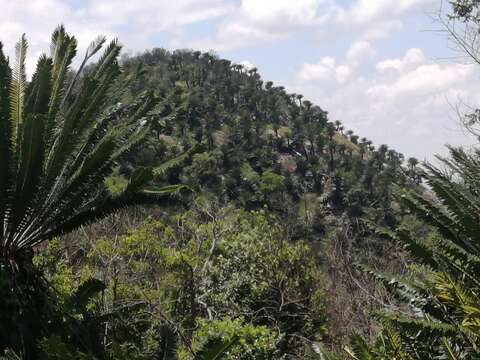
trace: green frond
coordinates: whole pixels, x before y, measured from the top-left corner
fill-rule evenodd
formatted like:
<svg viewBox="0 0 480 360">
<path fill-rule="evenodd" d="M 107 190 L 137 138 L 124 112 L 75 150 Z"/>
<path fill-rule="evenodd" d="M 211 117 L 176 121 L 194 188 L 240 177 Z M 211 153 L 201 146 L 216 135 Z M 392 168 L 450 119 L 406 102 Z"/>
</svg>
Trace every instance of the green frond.
<svg viewBox="0 0 480 360">
<path fill-rule="evenodd" d="M 143 191 L 142 192 L 142 193 L 150 195 L 164 196 L 166 195 L 170 196 L 174 196 L 178 195 L 182 193 L 182 191 L 191 192 L 192 190 L 191 188 L 185 185 L 168 185 L 166 186 L 145 186 Z"/>
<path fill-rule="evenodd" d="M 97 279 L 91 278 L 82 283 L 74 293 L 69 297 L 68 301 L 71 305 L 77 309 L 83 309 L 87 306 L 89 302 L 93 297 L 101 292 L 106 289 L 106 285 L 101 281 Z"/>
<path fill-rule="evenodd" d="M 87 49 L 83 60 L 75 74 L 68 87 L 63 98 L 62 105 L 64 104 L 66 99 L 70 96 L 73 89 L 79 77 L 88 61 L 101 49 L 106 41 L 105 36 L 99 36 L 93 41 L 92 41 Z"/>
<path fill-rule="evenodd" d="M 23 358 L 19 355 L 17 354 L 13 351 L 9 349 L 6 349 L 3 355 L 0 355 L 0 360 L 23 360 Z"/>
<path fill-rule="evenodd" d="M 37 244 L 54 237 L 69 233 L 79 228 L 90 224 L 101 219 L 126 207 L 142 204 L 159 204 L 171 202 L 172 198 L 171 195 L 175 193 L 174 189 L 170 189 L 163 192 L 153 192 L 151 193 L 147 191 L 138 193 L 133 193 L 124 192 L 114 197 L 110 197 L 102 196 L 100 202 L 94 206 L 85 206 L 85 209 L 80 211 L 75 215 L 64 221 L 60 224 L 53 226 L 40 237 L 36 237 L 32 244 Z"/>
<path fill-rule="evenodd" d="M 476 255 L 471 254 L 455 244 L 447 240 L 441 239 L 436 239 L 434 242 L 436 256 L 442 261 L 441 265 L 443 270 L 447 269 L 451 272 L 457 274 L 458 277 L 466 277 L 473 283 L 480 288 L 480 279 L 478 279 L 478 275 L 480 272 L 480 258 Z"/>
<path fill-rule="evenodd" d="M 12 75 L 7 60 L 0 49 L 0 254 L 9 256 L 17 254 L 55 236 L 61 235 L 108 215 L 124 207 L 142 203 L 162 202 L 186 188 L 180 185 L 153 189 L 148 186 L 153 177 L 153 169 L 140 169 L 134 173 L 123 191 L 113 196 L 105 187 L 105 180 L 112 172 L 119 158 L 139 144 L 149 132 L 149 119 L 158 100 L 152 93 L 146 93 L 127 105 L 118 104 L 104 111 L 107 100 L 114 96 L 112 86 L 120 73 L 118 57 L 121 48 L 115 40 L 108 44 L 102 56 L 86 75 L 82 72 L 88 60 L 100 51 L 105 42 L 105 37 L 99 37 L 91 43 L 78 70 L 70 83 L 66 83 L 67 75 L 76 52 L 77 43 L 74 37 L 67 34 L 63 26 L 59 26 L 52 35 L 51 58 L 41 55 L 31 82 L 27 85 L 25 72 L 26 38 L 22 37 L 16 48 L 17 61 Z M 76 91 L 72 95 L 74 83 Z"/>
<path fill-rule="evenodd" d="M 153 173 L 151 168 L 139 168 L 133 173 L 126 187 L 125 192 L 128 193 L 135 193 L 140 191 L 144 189 L 147 184 L 153 179 Z"/>
<path fill-rule="evenodd" d="M 150 132 L 150 128 L 146 126 L 140 128 L 134 125 L 129 127 L 125 127 L 123 126 L 115 131 L 114 132 L 119 140 L 120 144 L 121 144 L 116 150 L 112 156 L 112 159 L 116 160 L 129 151 L 134 148 L 143 141 Z"/>
<path fill-rule="evenodd" d="M 155 177 L 160 178 L 169 170 L 181 164 L 194 154 L 199 152 L 203 150 L 203 146 L 200 144 L 195 144 L 192 148 L 180 155 L 167 161 L 160 165 L 154 168 L 153 172 Z"/>
<path fill-rule="evenodd" d="M 429 168 L 430 173 L 427 177 L 427 181 L 445 208 L 448 209 L 449 216 L 456 221 L 458 231 L 460 236 L 466 237 L 465 246 L 473 250 L 478 252 L 480 248 L 476 243 L 467 239 L 475 239 L 480 229 L 480 205 L 479 200 L 462 185 L 458 184 L 446 177 L 438 170 L 431 166 Z"/>
<path fill-rule="evenodd" d="M 446 355 L 446 359 L 453 360 L 461 360 L 461 357 L 457 356 L 456 352 L 453 348 L 452 346 L 446 338 L 444 338 L 442 342 L 443 342 L 444 354 Z"/>
<path fill-rule="evenodd" d="M 345 350 L 349 356 L 356 360 L 375 360 L 377 359 L 371 351 L 369 347 L 361 336 L 357 334 L 353 334 L 350 339 L 351 347 L 346 347 Z"/>
<path fill-rule="evenodd" d="M 98 62 L 98 65 L 94 73 L 94 78 L 99 80 L 108 74 L 111 68 L 117 66 L 117 62 L 118 56 L 121 50 L 121 46 L 118 43 L 117 39 L 113 39 L 109 44 L 100 58 Z"/>
<path fill-rule="evenodd" d="M 160 340 L 159 342 L 160 348 L 159 359 L 164 360 L 174 359 L 177 351 L 178 346 L 178 342 L 177 335 L 171 327 L 166 325 L 160 326 L 159 333 Z"/>
<path fill-rule="evenodd" d="M 101 83 L 87 76 L 84 82 L 80 93 L 74 102 L 66 112 L 63 119 L 63 123 L 55 142 L 53 144 L 48 157 L 46 178 L 45 185 L 51 184 L 51 180 L 58 176 L 68 165 L 68 160 L 74 161 L 77 156 L 73 153 L 85 142 L 85 137 L 84 133 L 90 129 L 95 118 L 96 113 L 104 100 L 103 98 L 114 78 L 105 78 Z"/>
<path fill-rule="evenodd" d="M 398 230 L 396 234 L 399 241 L 404 244 L 406 248 L 415 258 L 419 260 L 422 264 L 427 265 L 435 269 L 438 267 L 438 263 L 435 258 L 435 251 L 430 245 L 418 240 L 414 238 L 412 234 L 404 230 Z"/>
<path fill-rule="evenodd" d="M 57 118 L 63 98 L 65 87 L 66 76 L 72 61 L 76 54 L 77 42 L 75 38 L 67 34 L 62 24 L 54 32 L 52 36 L 51 51 L 51 56 L 53 63 L 51 82 L 51 94 L 48 106 L 48 120 L 46 128 L 46 133 L 50 138 L 54 138 L 54 133 L 62 120 L 61 118 Z M 49 141 L 49 148 L 52 146 L 53 142 Z"/>
<path fill-rule="evenodd" d="M 465 188 L 476 189 L 480 189 L 480 179 L 478 175 L 480 172 L 480 155 L 477 148 L 473 153 L 469 153 L 462 148 L 446 145 L 450 153 L 450 158 L 446 158 L 438 156 L 437 157 L 446 167 L 453 170 L 462 180 L 466 184 Z M 427 165 L 427 169 L 435 168 L 431 165 Z"/>
<path fill-rule="evenodd" d="M 416 285 L 383 273 L 376 271 L 365 265 L 356 265 L 363 272 L 373 277 L 378 282 L 383 284 L 385 288 L 389 290 L 391 294 L 395 296 L 398 300 L 409 303 L 411 305 L 419 309 L 424 309 L 428 305 L 426 300 L 428 296 L 422 288 Z"/>
<path fill-rule="evenodd" d="M 409 317 L 391 312 L 384 311 L 377 314 L 377 316 L 381 321 L 387 325 L 398 329 L 404 335 L 408 334 L 417 336 L 418 337 L 420 336 L 425 339 L 432 337 L 440 339 L 446 336 L 456 336 L 460 331 L 467 332 L 469 331 L 466 329 L 462 329 L 454 325 L 443 322 L 436 321 L 432 319 L 419 318 Z"/>
<path fill-rule="evenodd" d="M 234 338 L 226 341 L 221 339 L 210 339 L 207 343 L 203 345 L 201 349 L 195 354 L 194 359 L 197 360 L 219 360 L 225 358 L 226 352 L 238 342 L 238 338 L 234 337 Z"/>
<path fill-rule="evenodd" d="M 13 121 L 16 125 L 15 133 L 18 134 L 18 130 L 24 119 L 24 108 L 26 84 L 26 75 L 25 66 L 26 54 L 28 46 L 25 34 L 23 34 L 20 40 L 15 47 L 15 63 L 12 74 L 10 93 L 10 106 L 11 110 L 10 115 Z"/>
<path fill-rule="evenodd" d="M 420 260 L 423 264 L 431 266 L 432 268 L 436 268 L 438 264 L 435 260 L 434 255 L 434 251 L 426 244 L 415 239 L 412 234 L 407 231 L 403 230 L 398 230 L 394 232 L 382 227 L 380 228 L 376 227 L 374 230 L 376 234 L 388 240 L 403 244 L 408 251 L 417 259 Z"/>
<path fill-rule="evenodd" d="M 461 229 L 459 229 L 458 223 L 447 214 L 445 210 L 441 207 L 424 198 L 422 195 L 411 192 L 407 192 L 409 193 L 402 195 L 401 200 L 407 207 L 421 219 L 433 226 L 438 230 L 440 234 L 461 246 L 467 246 L 464 239 L 458 234 L 461 234 Z"/>
<path fill-rule="evenodd" d="M 5 229 L 7 205 L 8 198 L 13 178 L 11 175 L 12 165 L 15 155 L 13 135 L 14 133 L 14 125 L 10 116 L 10 101 L 9 97 L 11 77 L 11 72 L 8 61 L 3 52 L 3 46 L 0 42 L 0 245 L 5 235 Z"/>
<path fill-rule="evenodd" d="M 13 206 L 13 211 L 14 217 L 11 223 L 11 229 L 9 242 L 13 241 L 14 235 L 22 232 L 24 227 L 29 223 L 29 217 L 34 210 L 33 206 L 37 197 L 38 187 L 40 183 L 43 170 L 44 152 L 44 135 L 43 137 L 45 115 L 39 114 L 37 115 L 29 114 L 26 118 L 21 137 L 19 140 L 20 145 L 19 164 L 18 171 L 16 174 L 16 182 Z"/>
<path fill-rule="evenodd" d="M 478 301 L 478 289 L 480 289 L 480 245 L 477 240 L 480 233 L 480 154 L 478 150 L 471 154 L 462 149 L 449 147 L 451 155 L 449 159 L 438 157 L 449 171 L 443 171 L 429 164 L 425 165 L 426 171 L 424 176 L 435 196 L 430 199 L 421 194 L 411 191 L 401 194 L 400 200 L 418 217 L 433 227 L 436 231 L 425 238 L 416 239 L 412 233 L 402 230 L 391 232 L 380 229 L 377 233 L 392 240 L 404 243 L 416 261 L 431 266 L 415 284 L 412 292 L 410 287 L 399 281 L 371 271 L 368 271 L 395 296 L 404 303 L 410 305 L 411 317 L 397 310 L 378 313 L 378 317 L 385 327 L 394 329 L 400 337 L 400 344 L 413 359 L 463 359 L 478 358 L 480 351 L 480 305 Z"/>
<path fill-rule="evenodd" d="M 53 67 L 52 61 L 43 54 L 38 61 L 36 70 L 26 91 L 26 100 L 24 112 L 26 117 L 31 114 L 37 114 L 46 115 L 48 112 L 48 103 L 51 93 L 51 79 Z"/>
</svg>

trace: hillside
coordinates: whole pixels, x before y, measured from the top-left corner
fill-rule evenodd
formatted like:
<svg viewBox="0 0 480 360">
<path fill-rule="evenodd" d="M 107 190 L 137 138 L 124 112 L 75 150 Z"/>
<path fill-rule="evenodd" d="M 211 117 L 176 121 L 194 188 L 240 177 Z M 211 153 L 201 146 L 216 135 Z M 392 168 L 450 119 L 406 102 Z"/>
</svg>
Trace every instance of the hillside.
<svg viewBox="0 0 480 360">
<path fill-rule="evenodd" d="M 414 186 L 418 184 L 414 158 L 405 164 L 403 155 L 384 145 L 375 147 L 372 142 L 348 130 L 338 121 L 329 121 L 327 111 L 296 94 L 288 94 L 283 87 L 262 80 L 256 69 L 247 70 L 241 66 L 207 53 L 180 50 L 170 53 L 162 49 L 156 49 L 135 57 L 122 59 L 127 75 L 134 78 L 119 101 L 127 101 L 145 91 L 153 91 L 164 99 L 152 119 L 152 131 L 147 144 L 136 154 L 126 158 L 120 173 L 139 166 L 153 165 L 185 151 L 197 143 L 204 144 L 205 151 L 193 155 L 187 165 L 171 170 L 164 179 L 170 183 L 183 182 L 225 203 L 232 201 L 248 210 L 267 205 L 287 218 L 297 215 L 295 208 L 304 194 L 316 194 L 322 197 L 333 214 L 347 213 L 349 217 L 363 217 L 375 203 L 376 221 L 394 224 L 390 197 L 391 185 Z"/>
<path fill-rule="evenodd" d="M 371 296 L 385 297 L 382 287 L 354 268 L 355 263 L 366 262 L 382 271 L 403 272 L 403 252 L 393 244 L 379 239 L 371 230 L 371 223 L 394 229 L 399 226 L 418 226 L 393 196 L 393 188 L 420 189 L 421 178 L 416 159 L 405 160 L 403 155 L 385 145 L 374 146 L 371 141 L 344 128 L 341 122 L 329 120 L 327 111 L 296 94 L 288 94 L 283 87 L 262 80 L 256 69 L 248 69 L 210 54 L 181 50 L 170 53 L 159 48 L 135 57 L 122 59 L 125 79 L 132 79 L 122 89 L 122 94 L 111 103 L 126 103 L 146 92 L 152 92 L 163 99 L 150 115 L 151 132 L 142 145 L 124 157 L 112 179 L 118 184 L 125 184 L 132 171 L 143 166 L 155 166 L 173 158 L 173 165 L 154 180 L 157 186 L 181 183 L 189 186 L 194 191 L 181 197 L 170 214 L 186 212 L 206 226 L 213 226 L 217 218 L 228 221 L 230 208 L 252 211 L 266 211 L 285 233 L 288 242 L 306 241 L 322 275 L 322 286 L 328 293 L 326 308 L 326 321 L 330 330 L 324 340 L 335 348 L 346 340 L 353 329 L 370 331 L 372 324 L 370 313 L 357 311 L 363 307 L 380 308 L 378 303 L 372 303 Z"/>
<path fill-rule="evenodd" d="M 17 45 L 17 60 L 12 69 L 0 46 L 0 316 L 0 359 L 142 360 L 365 359 L 469 359 L 478 357 L 480 320 L 478 289 L 480 268 L 478 174 L 480 153 L 450 147 L 451 158 L 442 160 L 443 170 L 408 158 L 385 145 L 378 145 L 345 129 L 340 121 L 329 119 L 327 111 L 296 94 L 288 94 L 283 87 L 262 80 L 256 69 L 248 69 L 208 53 L 156 49 L 118 61 L 121 47 L 113 40 L 96 63 L 82 67 L 105 44 L 105 38 L 94 40 L 79 70 L 69 68 L 76 53 L 76 40 L 59 25 L 52 37 L 52 55 L 41 57 L 31 81 L 26 80 L 25 61 L 28 44 L 24 36 Z"/>
</svg>

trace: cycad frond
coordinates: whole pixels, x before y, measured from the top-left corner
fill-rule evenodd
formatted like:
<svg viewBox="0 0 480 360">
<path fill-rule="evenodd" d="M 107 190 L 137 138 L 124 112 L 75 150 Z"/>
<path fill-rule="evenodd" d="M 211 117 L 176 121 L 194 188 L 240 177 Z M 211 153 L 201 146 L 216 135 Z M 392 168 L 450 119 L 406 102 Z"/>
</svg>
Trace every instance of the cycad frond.
<svg viewBox="0 0 480 360">
<path fill-rule="evenodd" d="M 14 178 L 11 174 L 12 169 L 11 166 L 12 162 L 11 160 L 15 153 L 14 149 L 15 145 L 13 140 L 14 126 L 10 113 L 10 99 L 9 95 L 11 78 L 11 71 L 7 60 L 2 51 L 3 46 L 0 42 L 0 242 L 3 241 L 6 231 L 5 227 L 6 223 L 5 220 L 7 208 L 7 198 L 10 194 L 10 189 Z"/>
<path fill-rule="evenodd" d="M 121 71 L 117 60 L 121 48 L 115 39 L 108 45 L 97 64 L 86 75 L 80 71 L 93 55 L 100 50 L 105 41 L 102 36 L 93 42 L 87 52 L 81 67 L 73 81 L 77 83 L 75 94 L 71 94 L 73 83 L 66 84 L 68 70 L 76 53 L 76 39 L 65 32 L 64 26 L 59 26 L 52 36 L 51 57 L 41 56 L 31 82 L 26 86 L 25 66 L 26 40 L 24 35 L 17 46 L 17 62 L 12 76 L 6 59 L 0 50 L 0 256 L 15 261 L 23 251 L 53 237 L 66 233 L 107 215 L 123 207 L 140 203 L 160 201 L 179 191 L 184 187 L 178 186 L 147 190 L 146 185 L 153 177 L 153 169 L 141 169 L 134 173 L 128 184 L 120 194 L 114 195 L 107 190 L 104 181 L 111 173 L 118 159 L 144 139 L 149 130 L 148 123 L 149 113 L 158 100 L 150 93 L 142 95 L 131 104 L 115 106 L 104 112 L 104 106 L 112 90 L 112 85 Z"/>
<path fill-rule="evenodd" d="M 367 269 L 365 270 L 372 274 L 401 301 L 409 305 L 413 316 L 406 316 L 404 312 L 394 311 L 379 313 L 380 320 L 389 328 L 395 329 L 402 340 L 403 348 L 415 359 L 435 359 L 439 358 L 460 359 L 480 358 L 480 304 L 478 297 L 480 286 L 480 195 L 479 191 L 480 179 L 480 151 L 470 154 L 462 149 L 450 147 L 451 159 L 439 158 L 450 170 L 448 174 L 427 163 L 425 177 L 436 197 L 431 199 L 414 192 L 403 193 L 400 199 L 412 212 L 432 226 L 436 230 L 428 238 L 417 239 L 410 233 L 403 230 L 392 232 L 382 230 L 376 231 L 383 236 L 404 244 L 414 260 L 429 266 L 422 278 L 416 282 L 413 293 L 402 281 L 391 279 Z"/>
<path fill-rule="evenodd" d="M 375 355 L 371 351 L 369 347 L 363 339 L 362 337 L 357 334 L 353 334 L 351 337 L 351 348 L 346 346 L 345 350 L 349 356 L 356 360 L 374 360 L 376 359 Z"/>
<path fill-rule="evenodd" d="M 15 47 L 15 63 L 12 74 L 10 94 L 10 101 L 11 113 L 10 115 L 13 121 L 16 125 L 16 135 L 18 130 L 23 121 L 24 107 L 26 83 L 26 75 L 25 66 L 26 54 L 28 46 L 25 34 L 23 34 L 20 40 Z"/>
<path fill-rule="evenodd" d="M 229 340 L 225 340 L 218 338 L 213 338 L 206 342 L 202 347 L 195 355 L 194 360 L 219 360 L 225 358 L 226 352 L 238 342 L 238 338 L 234 337 L 234 338 Z"/>
<path fill-rule="evenodd" d="M 61 104 L 67 73 L 72 61 L 76 54 L 76 49 L 77 43 L 75 38 L 67 34 L 63 25 L 60 25 L 54 32 L 52 36 L 51 51 L 51 55 L 53 63 L 52 82 L 52 94 L 49 103 L 49 125 L 48 130 L 52 132 L 56 120 L 55 118 Z"/>
</svg>

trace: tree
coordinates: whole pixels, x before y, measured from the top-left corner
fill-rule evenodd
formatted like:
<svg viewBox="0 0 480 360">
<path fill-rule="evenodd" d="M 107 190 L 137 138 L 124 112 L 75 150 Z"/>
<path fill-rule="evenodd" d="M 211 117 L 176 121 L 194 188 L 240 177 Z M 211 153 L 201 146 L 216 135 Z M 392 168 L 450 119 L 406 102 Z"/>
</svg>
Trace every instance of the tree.
<svg viewBox="0 0 480 360">
<path fill-rule="evenodd" d="M 183 188 L 179 186 L 149 187 L 151 180 L 190 156 L 197 148 L 193 147 L 181 156 L 155 167 L 137 168 L 126 182 L 114 191 L 108 189 L 109 177 L 122 157 L 140 143 L 150 131 L 151 116 L 157 116 L 156 105 L 159 99 L 149 91 L 128 102 L 117 103 L 118 92 L 128 84 L 129 74 L 123 74 L 117 60 L 121 48 L 115 40 L 108 44 L 97 63 L 87 68 L 86 63 L 105 45 L 105 38 L 99 37 L 90 45 L 77 72 L 71 72 L 70 66 L 76 53 L 76 40 L 60 25 L 52 35 L 51 56 L 41 55 L 30 83 L 26 81 L 25 66 L 27 43 L 24 35 L 16 47 L 16 63 L 12 71 L 0 47 L 0 304 L 0 353 L 9 348 L 21 354 L 24 359 L 37 359 L 41 357 L 74 359 L 106 358 L 105 327 L 106 320 L 119 314 L 95 313 L 87 306 L 95 295 L 105 290 L 105 284 L 92 278 L 81 285 L 73 295 L 62 298 L 44 279 L 41 271 L 33 262 L 34 248 L 44 242 L 108 215 L 126 206 L 159 200 Z M 235 343 L 212 339 L 194 355 L 200 359 L 217 358 Z"/>
<path fill-rule="evenodd" d="M 480 7 L 480 0 L 449 0 L 451 13 L 444 17 L 440 16 L 440 21 L 443 25 L 447 33 L 462 52 L 466 53 L 466 55 L 478 64 L 480 64 L 480 45 L 478 37 L 478 32 L 480 25 L 480 15 L 479 11 Z"/>
<path fill-rule="evenodd" d="M 480 31 L 480 0 L 449 0 L 449 6 L 444 7 L 446 11 L 439 14 L 438 19 L 444 30 L 458 50 L 462 59 L 466 58 L 468 61 L 472 61 L 478 65 L 480 64 L 480 40 L 478 35 Z M 480 109 L 463 104 L 461 104 L 458 111 L 464 125 L 471 133 L 477 137 L 480 135 L 480 129 L 478 126 L 480 122 Z"/>
<path fill-rule="evenodd" d="M 60 26 L 53 32 L 50 56 L 42 55 L 39 59 L 31 83 L 26 82 L 25 65 L 27 42 L 24 35 L 16 46 L 16 62 L 12 72 L 9 68 L 8 61 L 0 50 L 0 167 L 0 260 L 15 269 L 30 265 L 34 247 L 54 237 L 71 231 L 128 205 L 146 201 L 171 193 L 174 188 L 166 188 L 155 191 L 145 191 L 145 186 L 154 176 L 154 168 L 143 168 L 135 171 L 122 191 L 115 195 L 109 192 L 104 183 L 120 157 L 140 142 L 149 131 L 148 115 L 157 100 L 148 92 L 129 104 L 121 104 L 102 110 L 112 93 L 115 80 L 121 81 L 121 71 L 117 59 L 121 49 L 116 40 L 108 44 L 98 62 L 86 72 L 82 72 L 87 61 L 101 49 L 106 39 L 101 36 L 91 43 L 77 72 L 70 76 L 70 66 L 76 53 L 76 39 L 66 33 L 64 27 Z"/>
</svg>

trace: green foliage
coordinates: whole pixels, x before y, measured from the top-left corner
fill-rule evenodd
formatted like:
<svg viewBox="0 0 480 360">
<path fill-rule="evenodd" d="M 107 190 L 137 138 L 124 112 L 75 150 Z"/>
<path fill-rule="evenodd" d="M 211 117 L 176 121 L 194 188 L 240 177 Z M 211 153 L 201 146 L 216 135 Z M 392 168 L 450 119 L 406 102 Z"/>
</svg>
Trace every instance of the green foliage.
<svg viewBox="0 0 480 360">
<path fill-rule="evenodd" d="M 31 249 L 45 241 L 89 223 L 127 205 L 145 201 L 156 193 L 151 191 L 147 194 L 143 192 L 145 186 L 153 177 L 153 169 L 140 169 L 134 172 L 123 189 L 113 193 L 107 191 L 103 181 L 112 171 L 119 158 L 140 142 L 148 131 L 148 116 L 156 101 L 150 93 L 140 96 L 133 102 L 104 109 L 112 97 L 111 90 L 114 82 L 121 74 L 117 59 L 121 48 L 115 40 L 109 44 L 97 63 L 86 73 L 81 73 L 82 67 L 68 82 L 70 65 L 76 53 L 76 40 L 61 26 L 53 33 L 50 57 L 42 55 L 38 61 L 36 70 L 30 83 L 26 82 L 25 65 L 27 42 L 24 35 L 16 47 L 16 61 L 13 71 L 9 71 L 7 59 L 0 53 L 0 85 L 2 102 L 11 105 L 0 107 L 0 120 L 2 132 L 0 140 L 2 170 L 0 176 L 0 254 L 2 262 L 13 261 L 14 266 L 28 260 Z M 85 61 L 99 51 L 104 41 L 100 39 L 87 50 Z M 158 192 L 162 197 L 174 189 L 165 192 Z"/>
<path fill-rule="evenodd" d="M 213 339 L 220 339 L 219 348 L 227 348 L 226 354 L 221 358 L 230 360 L 265 359 L 272 359 L 274 356 L 279 336 L 267 327 L 250 325 L 246 324 L 240 319 L 232 320 L 227 318 L 216 320 L 201 320 L 198 325 L 198 330 L 193 334 L 192 347 L 201 349 Z M 180 359 L 187 359 L 192 358 L 187 355 L 184 358 L 181 354 Z M 194 359 L 204 359 L 197 354 Z"/>
<path fill-rule="evenodd" d="M 281 345 L 287 347 L 299 346 L 293 334 L 300 333 L 307 337 L 321 336 L 321 327 L 325 319 L 324 314 L 325 298 L 321 284 L 322 280 L 308 246 L 300 242 L 290 245 L 281 227 L 276 226 L 265 212 L 260 212 L 237 218 L 234 223 L 235 231 L 225 234 L 223 239 L 218 243 L 218 255 L 211 260 L 209 273 L 210 281 L 206 289 L 205 300 L 217 314 L 235 317 L 245 314 L 252 314 L 249 320 L 257 324 L 279 329 L 285 336 Z"/>
<path fill-rule="evenodd" d="M 52 358 L 88 358 L 81 353 L 101 358 L 106 354 L 101 329 L 106 319 L 97 316 L 99 310 L 93 298 L 105 289 L 104 283 L 90 278 L 86 273 L 76 289 L 73 269 L 64 262 L 55 263 L 55 259 L 46 256 L 37 260 L 37 265 L 53 268 L 57 271 L 52 283 L 60 293 L 52 291 L 32 262 L 34 251 L 44 242 L 90 223 L 128 205 L 156 201 L 179 191 L 182 186 L 148 186 L 160 170 L 149 167 L 137 168 L 127 176 L 117 174 L 116 178 L 109 178 L 121 159 L 140 143 L 150 131 L 150 124 L 158 98 L 151 92 L 146 92 L 129 102 L 109 105 L 119 92 L 115 87 L 124 86 L 130 79 L 123 74 L 117 60 L 121 48 L 116 40 L 107 45 L 97 63 L 85 69 L 86 62 L 101 49 L 106 40 L 101 37 L 92 42 L 79 69 L 72 73 L 70 66 L 76 53 L 77 41 L 60 26 L 53 32 L 50 56 L 42 55 L 30 82 L 26 81 L 25 65 L 27 42 L 24 35 L 16 46 L 16 61 L 12 71 L 0 47 L 0 284 L 2 291 L 2 308 L 0 312 L 0 351 L 10 348 L 21 353 L 28 359 L 38 359 L 42 353 L 38 347 L 40 339 L 45 338 L 40 347 Z M 182 156 L 162 165 L 163 171 L 184 161 Z M 104 312 L 103 316 L 117 316 L 117 314 Z"/>
<path fill-rule="evenodd" d="M 90 308 L 122 314 L 120 318 L 107 318 L 108 330 L 104 335 L 116 357 L 146 359 L 164 350 L 166 339 L 159 330 L 174 323 L 173 329 L 183 356 L 193 358 L 202 345 L 212 339 L 221 340 L 225 345 L 238 337 L 238 343 L 229 347 L 232 358 L 259 358 L 271 358 L 269 354 L 296 351 L 304 347 L 302 338 L 321 339 L 324 334 L 325 310 L 325 295 L 322 285 L 323 280 L 307 245 L 301 242 L 291 243 L 273 217 L 264 212 L 247 212 L 227 209 L 220 211 L 206 208 L 199 211 L 192 211 L 164 220 L 150 220 L 122 237 L 100 239 L 86 243 L 81 247 L 87 250 L 83 258 L 77 259 L 74 271 L 57 257 L 62 251 L 53 243 L 37 262 L 50 268 L 52 284 L 65 288 L 65 284 L 73 284 L 92 277 L 104 279 L 106 287 L 100 303 L 94 302 Z M 98 284 L 88 281 L 76 291 L 67 288 L 65 296 L 74 299 Z M 241 353 L 248 357 L 238 357 Z"/>
<path fill-rule="evenodd" d="M 50 360 L 95 360 L 95 357 L 86 354 L 82 352 L 72 352 L 65 343 L 60 336 L 55 335 L 44 339 L 40 342 L 40 347 L 41 351 L 45 354 L 46 358 Z"/>
<path fill-rule="evenodd" d="M 447 358 L 452 359 L 470 359 L 479 357 L 480 333 L 480 304 L 478 298 L 480 278 L 478 235 L 478 216 L 480 208 L 480 199 L 476 190 L 480 174 L 478 170 L 478 154 L 468 154 L 463 149 L 450 148 L 451 158 L 441 160 L 454 176 L 449 175 L 428 164 L 426 179 L 437 198 L 432 200 L 413 192 L 404 193 L 401 199 L 409 209 L 434 228 L 437 232 L 423 239 L 417 239 L 413 233 L 402 228 L 395 233 L 380 231 L 384 235 L 404 244 L 416 261 L 425 267 L 424 275 L 410 284 L 372 272 L 376 278 L 381 280 L 398 298 L 410 306 L 410 314 L 398 311 L 386 311 L 379 314 L 380 321 L 396 332 L 395 336 L 402 350 L 402 358 L 421 359 Z M 393 345 L 389 344 L 389 351 L 394 351 Z"/>
<path fill-rule="evenodd" d="M 248 359 L 305 358 L 321 353 L 308 346 L 327 339 L 327 276 L 319 270 L 336 264 L 320 264 L 318 239 L 348 217 L 354 225 L 339 229 L 347 234 L 363 233 L 365 218 L 394 229 L 403 210 L 392 195 L 393 184 L 416 189 L 422 180 L 415 161 L 409 161 L 407 172 L 402 166 L 403 156 L 384 145 L 374 149 L 372 142 L 346 131 L 339 121 L 329 122 L 326 111 L 270 82 L 264 83 L 256 69 L 249 70 L 208 53 L 155 49 L 136 57 L 117 60 L 121 48 L 116 41 L 110 42 L 96 64 L 86 64 L 106 43 L 102 36 L 91 43 L 77 71 L 69 69 L 76 54 L 77 41 L 60 27 L 53 33 L 51 54 L 41 56 L 30 83 L 25 73 L 26 39 L 23 35 L 16 49 L 17 59 L 12 70 L 0 47 L 0 304 L 0 351 L 9 348 L 27 359 Z M 424 282 L 430 286 L 428 295 L 422 284 L 411 284 L 380 275 L 376 276 L 402 300 L 415 296 L 415 311 L 453 311 L 468 334 L 479 330 L 475 291 L 465 290 L 465 282 L 474 282 L 479 261 L 471 254 L 472 240 L 479 229 L 474 212 L 479 204 L 470 204 L 468 193 L 460 196 L 449 187 L 431 184 L 451 202 L 458 199 L 453 215 L 411 193 L 409 207 L 422 209 L 421 218 L 443 222 L 426 246 L 405 231 L 392 235 L 406 241 L 410 249 L 438 268 L 450 262 L 453 273 L 436 272 Z M 99 234 L 82 227 L 129 205 L 162 200 L 184 188 L 196 189 L 200 194 L 184 204 L 185 209 L 149 209 L 153 214 L 124 232 L 117 229 L 125 224 L 108 224 Z M 453 326 L 426 326 L 427 320 L 382 316 L 392 329 L 408 325 L 411 333 L 428 327 L 428 334 L 441 333 L 442 341 L 435 345 L 444 354 L 458 354 L 458 343 L 449 338 Z M 400 337 L 386 330 L 377 344 L 371 345 L 354 336 L 351 356 L 395 358 Z M 421 297 L 433 294 L 443 301 L 439 305 Z M 404 334 L 425 345 L 424 336 Z M 453 243 L 442 242 L 442 238 L 454 235 Z M 459 211 L 468 202 L 469 211 Z M 83 231 L 64 236 L 81 227 Z"/>
<path fill-rule="evenodd" d="M 325 197 L 329 206 L 329 211 L 354 217 L 374 216 L 376 221 L 387 222 L 389 226 L 395 225 L 395 211 L 391 210 L 392 200 L 391 196 L 392 182 L 417 186 L 421 178 L 413 172 L 414 165 L 407 174 L 402 167 L 403 156 L 385 146 L 375 149 L 366 138 L 361 139 L 351 131 L 344 132 L 340 122 L 329 122 L 326 112 L 299 95 L 287 93 L 284 88 L 262 80 L 257 70 L 251 71 L 211 54 L 182 50 L 171 52 L 161 49 L 154 49 L 141 55 L 123 60 L 126 71 L 135 75 L 121 101 L 137 94 L 141 90 L 152 90 L 164 93 L 168 102 L 161 105 L 157 112 L 155 130 L 148 135 L 149 150 L 143 149 L 140 156 L 128 156 L 121 165 L 126 169 L 151 164 L 195 143 L 203 143 L 205 153 L 195 155 L 189 165 L 166 172 L 166 178 L 173 180 L 180 179 L 219 201 L 250 209 L 259 209 L 265 205 L 287 218 L 298 216 L 298 200 L 303 194 L 314 193 L 331 195 Z M 373 204 L 377 210 L 374 214 L 367 212 Z M 138 75 L 140 65 L 143 75 Z M 165 139 L 169 146 L 162 145 Z"/>
<path fill-rule="evenodd" d="M 13 349 L 25 359 L 38 359 L 52 351 L 51 358 L 69 358 L 74 359 L 103 358 L 103 350 L 101 344 L 102 320 L 96 317 L 96 310 L 90 306 L 104 288 L 104 284 L 94 279 L 89 279 L 75 289 L 74 284 L 70 283 L 69 294 L 64 295 L 55 293 L 45 281 L 37 269 L 29 269 L 12 272 L 9 267 L 0 267 L 1 301 L 2 305 L 0 313 L 0 349 Z"/>
<path fill-rule="evenodd" d="M 264 172 L 263 173 L 260 180 L 260 190 L 266 194 L 266 196 L 273 192 L 277 191 L 282 187 L 284 179 L 284 177 L 280 175 L 274 173 L 274 172 L 268 170 Z"/>
</svg>

